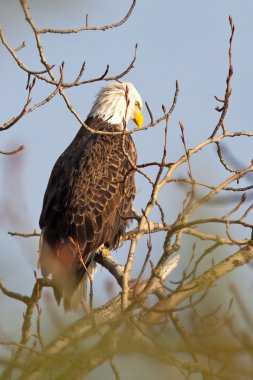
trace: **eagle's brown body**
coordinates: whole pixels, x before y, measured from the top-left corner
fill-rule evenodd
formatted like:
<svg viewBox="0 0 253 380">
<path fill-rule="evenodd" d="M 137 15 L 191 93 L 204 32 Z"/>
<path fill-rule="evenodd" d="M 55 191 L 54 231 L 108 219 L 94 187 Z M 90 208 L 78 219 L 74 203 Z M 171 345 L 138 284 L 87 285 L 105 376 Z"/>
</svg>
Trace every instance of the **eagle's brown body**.
<svg viewBox="0 0 253 380">
<path fill-rule="evenodd" d="M 135 147 L 130 135 L 126 135 L 123 140 L 122 134 L 116 135 L 110 135 L 92 134 L 82 126 L 73 141 L 58 159 L 52 171 L 44 198 L 43 207 L 40 219 L 40 225 L 42 233 L 39 263 L 43 276 L 47 277 L 51 272 L 54 285 L 55 293 L 58 303 L 63 296 L 65 309 L 69 309 L 76 306 L 85 293 L 86 284 L 81 285 L 96 250 L 103 245 L 114 250 L 118 245 L 121 237 L 129 223 L 129 218 L 132 213 L 132 205 L 135 195 L 134 171 L 131 162 L 135 164 L 137 159 Z M 96 117 L 89 117 L 86 122 L 92 129 L 112 132 L 122 130 L 118 125 L 112 125 Z M 72 304 L 73 293 L 77 293 L 76 299 Z"/>
</svg>

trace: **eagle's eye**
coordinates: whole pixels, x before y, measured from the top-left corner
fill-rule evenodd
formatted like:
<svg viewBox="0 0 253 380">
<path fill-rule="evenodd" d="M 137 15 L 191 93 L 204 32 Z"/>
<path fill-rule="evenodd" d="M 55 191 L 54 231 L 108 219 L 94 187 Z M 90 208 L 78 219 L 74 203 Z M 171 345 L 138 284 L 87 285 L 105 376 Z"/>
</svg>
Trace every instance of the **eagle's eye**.
<svg viewBox="0 0 253 380">
<path fill-rule="evenodd" d="M 139 101 L 135 101 L 135 106 L 140 109 L 141 108 L 140 105 Z"/>
</svg>

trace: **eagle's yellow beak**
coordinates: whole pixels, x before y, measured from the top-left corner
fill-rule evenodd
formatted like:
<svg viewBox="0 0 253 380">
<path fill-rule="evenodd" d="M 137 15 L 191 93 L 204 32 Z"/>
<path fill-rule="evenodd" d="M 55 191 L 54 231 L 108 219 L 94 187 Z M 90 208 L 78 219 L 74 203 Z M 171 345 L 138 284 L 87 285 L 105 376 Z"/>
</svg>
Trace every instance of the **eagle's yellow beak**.
<svg viewBox="0 0 253 380">
<path fill-rule="evenodd" d="M 138 127 L 139 128 L 141 128 L 144 122 L 144 118 L 142 112 L 138 110 L 137 109 L 134 115 L 133 121 L 134 119 L 134 121 Z"/>
</svg>

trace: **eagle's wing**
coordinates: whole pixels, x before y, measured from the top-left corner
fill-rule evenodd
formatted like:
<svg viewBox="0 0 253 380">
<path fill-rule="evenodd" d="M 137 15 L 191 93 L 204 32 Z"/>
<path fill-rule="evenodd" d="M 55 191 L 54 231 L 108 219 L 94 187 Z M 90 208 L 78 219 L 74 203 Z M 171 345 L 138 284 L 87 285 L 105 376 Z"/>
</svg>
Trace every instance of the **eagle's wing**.
<svg viewBox="0 0 253 380">
<path fill-rule="evenodd" d="M 43 230 L 44 250 L 42 241 L 41 247 L 40 260 L 41 269 L 44 274 L 52 273 L 59 291 L 71 295 L 82 279 L 94 253 L 101 245 L 105 244 L 109 247 L 114 248 L 118 245 L 120 237 L 128 224 L 129 219 L 123 219 L 132 210 L 132 203 L 135 195 L 134 172 L 130 161 L 136 162 L 136 154 L 134 145 L 130 136 L 126 137 L 123 150 L 121 135 L 113 135 L 86 134 L 85 140 L 81 143 L 80 135 L 75 143 L 75 139 L 58 160 L 52 172 L 46 192 L 40 222 Z M 67 286 L 65 280 L 69 278 Z M 53 255 L 53 260 L 49 259 Z"/>
<path fill-rule="evenodd" d="M 88 135 L 87 131 L 81 128 L 70 145 L 67 148 L 59 157 L 56 162 L 52 170 L 47 187 L 44 197 L 42 211 L 40 216 L 39 225 L 42 230 L 50 221 L 54 219 L 54 216 L 62 212 L 62 208 L 66 201 L 68 195 L 69 185 L 70 184 L 74 174 L 74 167 L 72 164 L 72 159 L 73 153 L 76 149 L 80 149 L 81 145 L 85 146 L 88 139 Z"/>
</svg>

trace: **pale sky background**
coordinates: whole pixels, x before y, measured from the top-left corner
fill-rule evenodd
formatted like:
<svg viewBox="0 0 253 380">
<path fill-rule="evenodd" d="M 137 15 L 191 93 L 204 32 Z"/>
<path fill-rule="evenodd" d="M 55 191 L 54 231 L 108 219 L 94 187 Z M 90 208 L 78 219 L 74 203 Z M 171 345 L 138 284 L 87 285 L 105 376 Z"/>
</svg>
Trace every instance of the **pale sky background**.
<svg viewBox="0 0 253 380">
<path fill-rule="evenodd" d="M 234 74 L 232 84 L 233 92 L 226 124 L 230 130 L 252 130 L 253 70 L 253 0 L 214 0 L 210 1 L 196 0 L 163 0 L 149 1 L 137 0 L 137 4 L 130 19 L 121 27 L 107 31 L 83 32 L 71 35 L 43 35 L 42 40 L 48 62 L 56 65 L 55 74 L 63 59 L 65 63 L 64 75 L 65 81 L 72 81 L 77 75 L 84 59 L 86 63 L 85 78 L 97 77 L 103 73 L 107 64 L 111 65 L 109 75 L 116 75 L 127 67 L 133 56 L 135 43 L 138 43 L 137 60 L 134 68 L 124 79 L 135 84 L 143 99 L 148 101 L 155 117 L 162 116 L 161 105 L 170 106 L 174 93 L 176 78 L 179 82 L 180 93 L 177 107 L 169 125 L 168 162 L 174 162 L 183 152 L 178 123 L 180 119 L 184 124 L 188 147 L 193 147 L 209 136 L 217 122 L 219 115 L 214 109 L 217 104 L 212 95 L 223 96 L 228 68 L 228 45 L 230 34 L 228 18 L 232 14 L 236 29 L 233 52 Z M 48 104 L 27 115 L 9 130 L 1 133 L 0 150 L 13 149 L 24 143 L 26 150 L 13 157 L 0 155 L 0 277 L 9 288 L 30 294 L 34 280 L 33 273 L 37 260 L 38 238 L 27 240 L 7 236 L 7 231 L 31 232 L 39 229 L 38 224 L 43 196 L 51 170 L 55 161 L 72 139 L 79 128 L 78 122 L 68 111 L 61 97 L 57 96 Z M 127 1 L 108 0 L 44 1 L 32 0 L 30 4 L 33 17 L 38 26 L 65 28 L 83 26 L 87 12 L 89 16 L 89 24 L 98 26 L 114 22 L 125 15 L 131 3 Z M 0 23 L 10 44 L 15 48 L 25 41 L 27 46 L 17 54 L 32 70 L 42 70 L 32 32 L 25 20 L 18 1 L 0 0 Z M 20 112 L 25 100 L 27 76 L 21 71 L 5 48 L 0 46 L 0 124 Z M 160 159 L 163 145 L 163 124 L 154 129 L 134 135 L 140 163 Z M 201 159 L 191 161 L 196 179 L 219 183 L 224 177 L 224 172 L 217 164 L 213 147 L 201 154 Z M 89 112 L 95 95 L 103 83 L 99 82 L 66 91 L 74 107 L 84 119 Z M 243 167 L 247 166 L 252 158 L 252 141 L 243 138 L 241 143 L 232 143 L 233 157 L 227 157 L 232 166 L 237 159 Z M 169 214 L 168 222 L 172 222 L 181 206 L 184 193 L 176 187 L 171 192 L 162 194 L 162 202 Z M 137 177 L 138 194 L 134 205 L 137 210 L 144 208 L 150 188 L 142 178 Z M 9 301 L 5 302 L 0 294 L 1 307 L 0 312 L 0 323 L 7 315 L 10 321 L 16 320 L 16 305 Z M 38 81 L 32 94 L 32 104 L 41 100 L 53 90 L 49 86 Z M 157 235 L 153 242 L 153 260 L 157 260 L 162 241 Z M 95 281 L 97 289 L 102 287 L 107 273 L 99 271 Z M 241 289 L 252 292 L 252 283 L 240 278 Z M 144 241 L 138 250 L 142 263 L 145 257 L 146 246 Z M 125 245 L 116 258 L 124 262 L 126 258 L 127 248 Z M 106 294 L 100 291 L 101 300 L 105 299 Z M 149 123 L 149 118 L 145 109 L 144 116 Z M 245 269 L 243 273 L 252 273 Z"/>
</svg>

